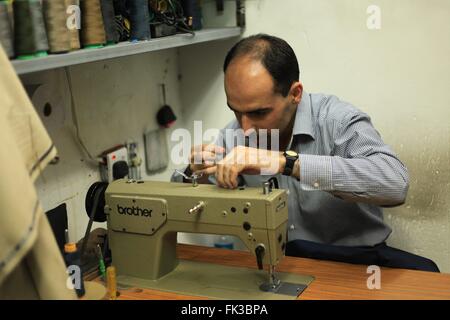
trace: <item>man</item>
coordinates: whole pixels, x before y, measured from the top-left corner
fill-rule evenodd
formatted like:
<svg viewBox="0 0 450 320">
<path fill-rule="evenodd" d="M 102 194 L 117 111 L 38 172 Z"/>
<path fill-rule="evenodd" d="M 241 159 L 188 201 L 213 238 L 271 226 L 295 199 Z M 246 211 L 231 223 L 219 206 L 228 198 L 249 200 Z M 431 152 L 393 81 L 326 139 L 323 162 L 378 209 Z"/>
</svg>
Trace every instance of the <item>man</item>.
<svg viewBox="0 0 450 320">
<path fill-rule="evenodd" d="M 300 256 L 349 262 L 438 271 L 436 265 L 432 261 L 386 246 L 385 242 L 392 231 L 383 221 L 382 207 L 404 204 L 409 184 L 407 169 L 373 127 L 368 115 L 334 96 L 321 94 L 308 94 L 299 80 L 299 67 L 294 51 L 284 40 L 264 34 L 259 34 L 240 40 L 228 53 L 224 61 L 225 87 L 228 107 L 235 113 L 236 119 L 223 130 L 216 145 L 194 146 L 191 155 L 191 164 L 186 170 L 188 174 L 194 172 L 213 177 L 218 186 L 225 188 L 237 188 L 240 175 L 248 186 L 259 186 L 268 177 L 261 174 L 269 172 L 277 176 L 281 188 L 289 190 L 289 221 L 287 255 Z M 226 133 L 230 131 L 243 130 L 247 136 L 256 135 L 257 146 L 243 144 L 236 146 Z M 261 129 L 267 130 L 271 148 L 260 148 Z M 274 142 L 278 142 L 278 148 L 273 148 Z"/>
</svg>

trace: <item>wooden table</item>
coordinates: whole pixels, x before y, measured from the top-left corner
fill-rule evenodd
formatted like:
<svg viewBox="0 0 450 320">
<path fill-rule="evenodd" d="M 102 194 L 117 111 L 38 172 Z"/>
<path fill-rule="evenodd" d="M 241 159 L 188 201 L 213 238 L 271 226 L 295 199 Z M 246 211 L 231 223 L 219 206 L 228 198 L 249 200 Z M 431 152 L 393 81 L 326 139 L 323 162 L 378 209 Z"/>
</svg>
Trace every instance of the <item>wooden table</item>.
<svg viewBox="0 0 450 320">
<path fill-rule="evenodd" d="M 370 299 L 443 299 L 450 300 L 450 274 L 443 274 L 402 269 L 381 268 L 381 289 L 368 289 L 367 280 L 372 274 L 367 272 L 367 266 L 342 263 L 302 258 L 285 257 L 276 269 L 279 271 L 311 275 L 316 278 L 311 284 L 298 298 L 302 300 L 337 299 L 359 299 L 363 300 Z M 188 245 L 178 245 L 178 257 L 182 259 L 213 263 L 234 266 L 256 268 L 256 259 L 251 253 L 243 251 L 221 249 Z M 186 299 L 206 299 L 202 297 L 188 296 L 142 288 L 132 288 L 125 290 L 121 290 L 119 298 L 123 300 Z"/>
</svg>

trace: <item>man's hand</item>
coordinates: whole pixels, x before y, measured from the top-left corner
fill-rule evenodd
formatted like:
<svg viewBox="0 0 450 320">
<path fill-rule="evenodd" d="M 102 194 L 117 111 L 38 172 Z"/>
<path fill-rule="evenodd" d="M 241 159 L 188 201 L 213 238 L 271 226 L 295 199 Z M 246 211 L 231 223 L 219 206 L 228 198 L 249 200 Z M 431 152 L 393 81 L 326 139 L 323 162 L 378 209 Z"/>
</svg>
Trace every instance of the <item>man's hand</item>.
<svg viewBox="0 0 450 320">
<path fill-rule="evenodd" d="M 237 146 L 223 159 L 215 164 L 206 165 L 204 168 L 199 171 L 207 175 L 215 174 L 218 186 L 233 189 L 238 187 L 238 174 L 254 174 L 273 175 L 283 172 L 286 160 L 282 152 L 273 151 L 253 148 L 241 146 Z"/>
<path fill-rule="evenodd" d="M 189 168 L 191 172 L 204 172 L 205 169 L 210 168 L 215 166 L 216 162 L 217 156 L 222 154 L 226 151 L 224 148 L 213 144 L 205 144 L 201 145 L 198 145 L 191 148 L 190 163 Z"/>
</svg>

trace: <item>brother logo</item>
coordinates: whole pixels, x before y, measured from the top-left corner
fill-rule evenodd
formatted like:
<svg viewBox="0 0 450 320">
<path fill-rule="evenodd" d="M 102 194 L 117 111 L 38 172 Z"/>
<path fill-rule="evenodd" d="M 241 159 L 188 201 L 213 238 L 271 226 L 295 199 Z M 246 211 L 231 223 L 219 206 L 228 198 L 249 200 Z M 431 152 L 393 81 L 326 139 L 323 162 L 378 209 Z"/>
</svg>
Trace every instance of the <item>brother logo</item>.
<svg viewBox="0 0 450 320">
<path fill-rule="evenodd" d="M 119 214 L 123 215 L 127 214 L 128 215 L 140 216 L 145 217 L 151 217 L 152 210 L 144 209 L 142 209 L 138 207 L 122 207 L 118 205 L 117 204 L 117 209 L 119 213 Z"/>
</svg>

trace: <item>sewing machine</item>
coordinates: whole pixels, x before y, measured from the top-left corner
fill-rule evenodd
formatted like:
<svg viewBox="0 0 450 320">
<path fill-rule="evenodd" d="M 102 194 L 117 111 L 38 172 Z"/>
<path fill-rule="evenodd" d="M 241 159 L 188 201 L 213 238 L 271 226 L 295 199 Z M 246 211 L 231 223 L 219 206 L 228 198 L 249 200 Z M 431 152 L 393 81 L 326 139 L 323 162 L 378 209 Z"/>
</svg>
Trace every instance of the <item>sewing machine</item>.
<svg viewBox="0 0 450 320">
<path fill-rule="evenodd" d="M 260 188 L 239 188 L 235 190 L 222 189 L 214 185 L 162 182 L 126 180 L 122 179 L 110 183 L 105 192 L 105 212 L 108 223 L 108 233 L 113 263 L 120 279 L 129 284 L 171 291 L 186 292 L 221 298 L 235 298 L 240 297 L 229 292 L 234 285 L 243 294 L 243 298 L 272 299 L 274 295 L 297 297 L 313 279 L 312 277 L 283 273 L 275 274 L 275 268 L 284 257 L 288 216 L 287 195 L 284 190 L 274 188 L 269 181 Z M 227 235 L 238 236 L 254 256 L 259 270 L 244 268 L 237 268 L 184 261 L 176 257 L 177 232 Z M 267 266 L 267 274 L 263 269 Z M 226 292 L 225 296 L 219 292 Z"/>
</svg>

